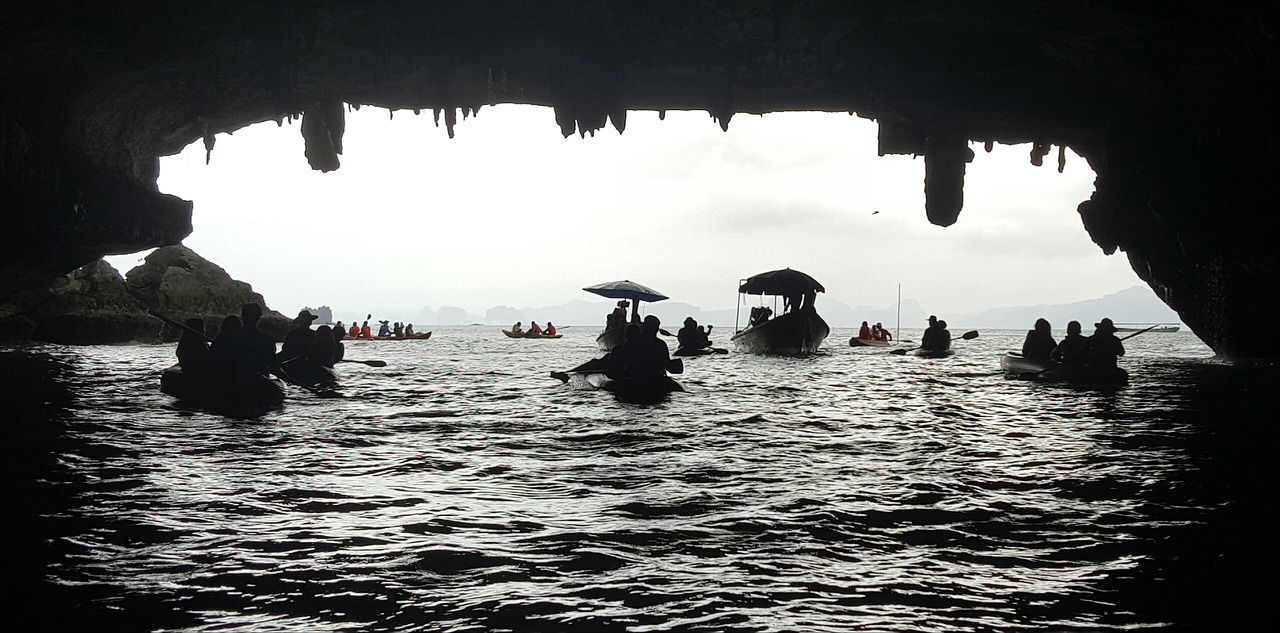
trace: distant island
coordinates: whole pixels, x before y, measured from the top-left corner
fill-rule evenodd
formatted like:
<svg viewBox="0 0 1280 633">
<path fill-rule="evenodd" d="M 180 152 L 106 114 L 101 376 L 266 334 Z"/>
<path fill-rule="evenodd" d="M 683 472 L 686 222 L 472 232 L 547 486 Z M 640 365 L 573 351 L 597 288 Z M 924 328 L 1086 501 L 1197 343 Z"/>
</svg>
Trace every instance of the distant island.
<svg viewBox="0 0 1280 633">
<path fill-rule="evenodd" d="M 954 328 L 1029 329 L 1037 318 L 1046 318 L 1058 329 L 1064 329 L 1069 320 L 1078 320 L 1088 329 L 1102 317 L 1109 317 L 1118 323 L 1171 324 L 1185 328 L 1176 312 L 1163 303 L 1150 288 L 1136 286 L 1099 298 L 1064 304 L 992 308 L 978 313 L 936 313 Z M 543 323 L 549 320 L 560 326 L 601 326 L 614 301 L 576 301 L 540 308 L 492 307 L 481 316 L 455 306 L 425 307 L 415 310 L 387 310 L 373 318 L 411 322 L 417 325 L 459 325 L 480 324 L 510 326 L 514 321 Z M 833 327 L 858 327 L 862 321 L 879 322 L 891 328 L 898 324 L 898 306 L 852 306 L 821 295 L 816 303 L 825 320 Z M 658 316 L 663 323 L 677 325 L 690 315 L 700 323 L 729 329 L 735 325 L 735 309 L 706 310 L 687 303 L 664 301 L 641 306 L 644 313 Z M 901 308 L 901 322 L 904 328 L 919 329 L 932 311 L 915 299 L 904 299 Z M 364 314 L 334 309 L 334 319 L 346 322 L 363 320 Z"/>
</svg>

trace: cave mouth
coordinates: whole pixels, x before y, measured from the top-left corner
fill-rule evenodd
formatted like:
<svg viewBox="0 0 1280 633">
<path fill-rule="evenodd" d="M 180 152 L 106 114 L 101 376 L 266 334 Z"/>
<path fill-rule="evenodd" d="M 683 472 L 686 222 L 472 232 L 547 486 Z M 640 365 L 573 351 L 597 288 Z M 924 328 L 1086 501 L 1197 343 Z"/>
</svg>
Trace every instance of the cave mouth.
<svg viewBox="0 0 1280 633">
<path fill-rule="evenodd" d="M 283 312 L 320 304 L 363 310 L 416 311 L 426 305 L 456 305 L 480 313 L 496 305 L 541 306 L 583 299 L 580 287 L 608 279 L 635 278 L 662 289 L 676 300 L 711 309 L 732 306 L 737 279 L 771 268 L 794 267 L 812 273 L 828 287 L 827 297 L 853 306 L 893 304 L 898 284 L 929 309 L 942 313 L 974 313 L 993 307 L 1073 303 L 1143 284 L 1123 257 L 1105 257 L 1086 233 L 1074 208 L 1092 194 L 1094 175 L 1087 162 L 1068 150 L 1062 174 L 1053 158 L 1033 166 L 1034 145 L 995 145 L 988 154 L 979 143 L 967 170 L 965 210 L 958 222 L 944 231 L 924 216 L 923 159 L 907 155 L 877 156 L 877 123 L 843 113 L 791 112 L 735 117 L 726 131 L 704 111 L 630 111 L 625 135 L 608 128 L 587 136 L 563 137 L 550 107 L 502 105 L 485 108 L 448 129 L 432 112 L 348 107 L 341 168 L 324 174 L 308 167 L 298 121 L 265 122 L 216 136 L 211 152 L 202 141 L 160 161 L 159 189 L 194 202 L 193 232 L 184 243 L 258 289 Z M 138 260 L 135 255 L 109 258 L 124 273 Z"/>
</svg>

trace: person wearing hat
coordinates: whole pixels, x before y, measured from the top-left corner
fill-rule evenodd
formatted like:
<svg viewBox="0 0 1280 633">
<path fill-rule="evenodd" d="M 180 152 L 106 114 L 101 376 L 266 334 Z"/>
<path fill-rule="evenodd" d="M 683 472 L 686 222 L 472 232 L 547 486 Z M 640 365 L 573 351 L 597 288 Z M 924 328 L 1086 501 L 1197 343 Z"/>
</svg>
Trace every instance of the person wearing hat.
<svg viewBox="0 0 1280 633">
<path fill-rule="evenodd" d="M 311 323 L 319 317 L 304 309 L 300 311 L 292 322 L 292 328 L 286 335 L 281 347 L 281 360 L 289 360 L 308 355 L 315 343 L 315 333 L 311 328 Z"/>
<path fill-rule="evenodd" d="M 709 345 L 704 333 L 700 332 L 696 320 L 691 317 L 686 317 L 683 327 L 677 332 L 678 350 L 693 350 L 700 349 Z"/>
<path fill-rule="evenodd" d="M 380 337 L 388 337 L 392 335 L 392 333 L 389 320 L 379 320 L 380 327 L 377 336 Z"/>
<path fill-rule="evenodd" d="M 944 351 L 950 348 L 949 332 L 945 336 L 944 342 L 945 323 L 939 321 L 936 316 L 932 315 L 928 317 L 929 326 L 923 333 L 921 339 L 920 349 L 927 351 Z"/>
<path fill-rule="evenodd" d="M 1104 368 L 1113 369 L 1117 367 L 1117 357 L 1125 355 L 1125 349 L 1119 338 L 1115 336 L 1116 328 L 1110 318 L 1104 318 L 1099 322 L 1095 324 L 1095 333 L 1086 339 L 1083 351 L 1086 364 L 1096 368 Z"/>
</svg>

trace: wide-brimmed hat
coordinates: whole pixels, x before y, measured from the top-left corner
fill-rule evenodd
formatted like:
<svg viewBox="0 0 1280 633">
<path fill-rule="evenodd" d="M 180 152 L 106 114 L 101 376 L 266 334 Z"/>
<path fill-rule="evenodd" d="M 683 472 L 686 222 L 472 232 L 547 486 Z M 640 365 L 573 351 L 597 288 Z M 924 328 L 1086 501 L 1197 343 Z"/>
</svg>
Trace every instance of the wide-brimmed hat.
<svg viewBox="0 0 1280 633">
<path fill-rule="evenodd" d="M 1110 318 L 1104 318 L 1099 322 L 1095 324 L 1095 328 L 1100 331 L 1115 333 L 1117 330 Z"/>
<path fill-rule="evenodd" d="M 293 321 L 296 323 L 310 323 L 318 318 L 318 316 L 312 314 L 306 309 L 300 311 Z"/>
</svg>

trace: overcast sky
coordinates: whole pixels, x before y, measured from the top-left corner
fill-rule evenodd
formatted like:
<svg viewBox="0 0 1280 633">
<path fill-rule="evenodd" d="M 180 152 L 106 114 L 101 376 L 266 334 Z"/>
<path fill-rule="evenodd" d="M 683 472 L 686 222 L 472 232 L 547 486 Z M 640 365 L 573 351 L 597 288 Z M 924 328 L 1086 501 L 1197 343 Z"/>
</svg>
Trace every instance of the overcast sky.
<svg viewBox="0 0 1280 633">
<path fill-rule="evenodd" d="M 628 278 L 705 309 L 733 308 L 739 278 L 786 266 L 809 273 L 826 286 L 828 296 L 851 305 L 889 306 L 901 291 L 935 313 L 975 312 L 992 307 L 1071 303 L 1142 284 L 1121 253 L 1108 257 L 1088 239 L 1075 208 L 1092 194 L 1094 175 L 1084 160 L 1069 151 L 1065 174 L 1056 173 L 1056 147 L 1039 169 L 1028 163 L 1029 146 L 997 146 L 991 154 L 975 143 L 976 158 L 967 169 L 964 209 L 956 225 L 946 228 L 930 225 L 924 214 L 923 158 L 876 155 L 876 123 L 846 114 L 790 113 L 734 117 L 726 134 L 705 112 L 630 112 L 624 135 L 608 128 L 593 136 L 562 138 L 551 108 L 497 105 L 457 124 L 453 140 L 431 115 L 366 107 L 348 114 L 341 169 L 325 174 L 309 170 L 298 123 L 262 124 L 218 136 L 210 165 L 200 142 L 161 162 L 160 190 L 194 201 L 194 232 L 184 243 L 263 294 L 270 307 L 290 315 L 305 305 L 359 312 L 412 314 L 424 306 L 458 306 L 478 315 L 497 304 L 525 308 L 598 298 L 581 290 L 582 286 Z M 124 273 L 140 260 L 135 254 L 108 259 Z"/>
</svg>

